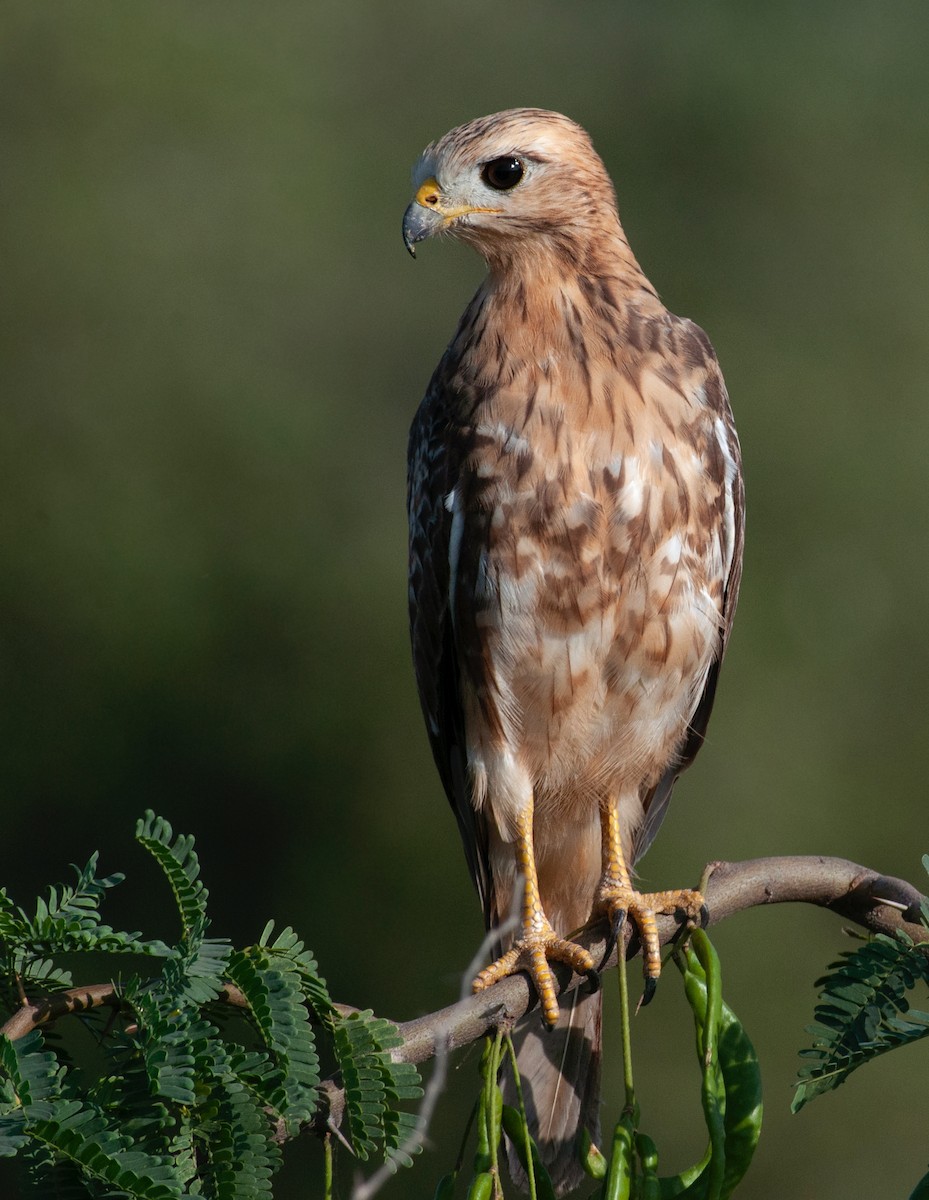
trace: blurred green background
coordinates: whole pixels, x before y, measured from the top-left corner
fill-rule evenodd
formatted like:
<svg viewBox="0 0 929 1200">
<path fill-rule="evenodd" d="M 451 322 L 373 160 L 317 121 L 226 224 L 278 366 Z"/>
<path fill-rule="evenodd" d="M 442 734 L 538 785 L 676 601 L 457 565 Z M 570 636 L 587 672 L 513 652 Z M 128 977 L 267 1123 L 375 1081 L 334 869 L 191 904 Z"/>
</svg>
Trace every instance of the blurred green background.
<svg viewBox="0 0 929 1200">
<path fill-rule="evenodd" d="M 250 942 L 270 916 L 295 926 L 316 950 L 335 997 L 402 1020 L 452 1001 L 481 933 L 477 902 L 426 745 L 409 665 L 405 603 L 405 452 L 408 421 L 481 271 L 479 260 L 453 244 L 430 246 L 412 264 L 399 239 L 411 165 L 428 139 L 473 116 L 524 103 L 563 110 L 588 127 L 615 178 L 628 237 L 669 306 L 707 328 L 723 363 L 743 441 L 749 510 L 743 597 L 708 742 L 642 871 L 646 887 L 693 882 L 706 860 L 784 853 L 836 853 L 922 883 L 929 690 L 929 402 L 929 10 L 923 0 L 789 3 L 474 0 L 467 6 L 412 0 L 111 3 L 7 0 L 0 21 L 2 160 L 2 436 L 0 440 L 0 754 L 4 811 L 0 879 L 22 903 L 99 847 L 104 869 L 129 872 L 108 920 L 160 937 L 173 934 L 164 888 L 131 837 L 134 819 L 149 804 L 198 840 L 217 933 Z M 729 997 L 758 1045 L 766 1078 L 766 1132 L 742 1197 L 904 1197 L 927 1166 L 925 1051 L 889 1058 L 793 1118 L 790 1089 L 818 975 L 844 941 L 839 920 L 811 909 L 747 913 L 718 931 Z M 672 978 L 634 1025 L 645 1122 L 676 1168 L 698 1147 L 700 1115 L 688 1020 Z M 424 1159 L 382 1195 L 425 1198 L 451 1161 L 476 1073 L 475 1058 L 455 1072 Z M 277 1191 L 282 1200 L 319 1194 L 315 1146 L 294 1148 Z M 615 1063 L 605 1116 L 620 1107 Z"/>
</svg>

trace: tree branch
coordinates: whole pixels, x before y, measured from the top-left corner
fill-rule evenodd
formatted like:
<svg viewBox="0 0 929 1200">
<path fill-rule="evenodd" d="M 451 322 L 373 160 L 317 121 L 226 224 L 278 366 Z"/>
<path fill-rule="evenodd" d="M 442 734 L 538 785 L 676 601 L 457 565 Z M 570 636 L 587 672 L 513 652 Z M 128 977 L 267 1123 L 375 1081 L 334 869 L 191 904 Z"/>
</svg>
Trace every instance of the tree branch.
<svg viewBox="0 0 929 1200">
<path fill-rule="evenodd" d="M 14 1041 L 23 1037 L 34 1029 L 67 1015 L 79 1014 L 93 1008 L 110 1007 L 117 1009 L 123 1006 L 123 1001 L 115 985 L 111 983 L 87 985 L 55 992 L 26 1001 L 6 1022 L 0 1029 L 0 1034 L 4 1034 Z M 236 1007 L 248 1007 L 244 995 L 236 985 L 227 982 L 220 993 L 218 999 Z"/>
<path fill-rule="evenodd" d="M 902 930 L 916 942 L 929 942 L 929 929 L 919 923 L 922 894 L 910 884 L 840 858 L 812 856 L 786 856 L 713 864 L 704 893 L 711 926 L 745 910 L 768 904 L 799 902 L 825 907 L 872 932 L 890 934 Z M 398 1025 L 403 1043 L 391 1052 L 394 1060 L 418 1063 L 435 1056 L 439 1045 L 449 1050 L 471 1043 L 504 1021 L 514 1022 L 537 1004 L 525 974 L 506 978 L 486 991 L 464 999 L 444 1009 Z M 0 1030 L 14 1041 L 43 1024 L 69 1014 L 106 1005 L 117 1007 L 122 1003 L 113 984 L 96 984 L 58 992 L 33 1000 L 18 1010 Z M 606 945 L 601 929 L 594 925 L 576 938 L 599 963 Z M 585 977 L 572 976 L 569 969 L 553 964 L 563 994 L 588 983 Z M 660 943 L 669 943 L 681 930 L 674 916 L 658 916 Z M 227 984 L 219 999 L 240 1007 L 245 1005 L 244 997 L 235 985 Z M 630 926 L 626 930 L 626 957 L 633 958 L 639 949 L 637 932 Z M 604 968 L 614 967 L 618 957 L 615 949 Z M 338 1005 L 339 1010 L 352 1011 L 348 1006 Z M 330 1083 L 327 1094 L 337 1091 Z"/>
<path fill-rule="evenodd" d="M 798 902 L 825 907 L 874 933 L 904 932 L 916 942 L 929 942 L 929 929 L 919 923 L 922 894 L 909 883 L 840 858 L 813 856 L 786 856 L 713 864 L 704 893 L 711 926 L 740 912 L 767 904 Z M 433 1057 L 440 1042 L 451 1049 L 471 1043 L 505 1020 L 516 1021 L 537 1004 L 526 974 L 506 978 L 491 988 L 444 1009 L 397 1026 L 404 1042 L 392 1052 L 396 1060 L 418 1063 Z M 575 939 L 589 950 L 595 962 L 599 962 L 606 945 L 602 929 L 595 925 Z M 588 983 L 585 977 L 571 974 L 568 968 L 553 964 L 563 994 Z M 658 916 L 661 945 L 669 943 L 681 930 L 674 916 Z M 633 958 L 640 948 L 637 934 L 631 925 L 626 928 L 626 957 Z M 615 967 L 618 951 L 614 950 L 604 968 Z"/>
</svg>

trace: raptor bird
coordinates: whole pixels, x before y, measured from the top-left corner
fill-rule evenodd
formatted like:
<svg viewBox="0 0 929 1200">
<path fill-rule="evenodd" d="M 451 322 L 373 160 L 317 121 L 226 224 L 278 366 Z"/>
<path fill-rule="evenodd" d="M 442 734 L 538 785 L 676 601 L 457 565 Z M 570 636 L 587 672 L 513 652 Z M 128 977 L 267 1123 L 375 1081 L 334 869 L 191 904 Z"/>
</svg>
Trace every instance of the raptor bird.
<svg viewBox="0 0 929 1200">
<path fill-rule="evenodd" d="M 566 935 L 601 915 L 616 929 L 628 913 L 641 934 L 648 996 L 660 969 L 655 913 L 698 914 L 703 900 L 695 890 L 641 894 L 630 872 L 659 829 L 677 776 L 693 760 L 703 740 L 736 604 L 741 569 L 743 504 L 740 451 L 724 384 L 712 346 L 700 327 L 667 311 L 632 254 L 619 220 L 613 185 L 585 130 L 561 114 L 523 107 L 468 122 L 427 147 L 414 170 L 414 197 L 402 220 L 406 248 L 443 232 L 477 248 L 489 269 L 434 373 L 412 425 L 409 448 L 410 614 L 416 678 L 434 756 L 455 814 L 489 929 L 518 907 L 520 926 L 473 984 L 477 991 L 520 969 L 531 975 L 550 1034 L 535 1019 L 522 1030 L 519 1063 L 542 1155 L 561 1193 L 579 1180 L 574 1144 L 579 1127 L 597 1128 L 601 997 L 586 991 L 560 1012 L 550 959 L 590 973 L 592 957 Z"/>
</svg>

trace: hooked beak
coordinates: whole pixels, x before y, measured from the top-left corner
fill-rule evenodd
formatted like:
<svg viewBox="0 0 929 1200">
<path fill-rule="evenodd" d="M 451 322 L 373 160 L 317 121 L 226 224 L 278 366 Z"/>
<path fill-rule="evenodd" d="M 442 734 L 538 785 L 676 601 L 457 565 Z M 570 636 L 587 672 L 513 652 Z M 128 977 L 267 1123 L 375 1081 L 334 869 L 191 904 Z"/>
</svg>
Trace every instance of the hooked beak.
<svg viewBox="0 0 929 1200">
<path fill-rule="evenodd" d="M 472 206 L 449 207 L 443 199 L 439 185 L 434 177 L 430 177 L 419 188 L 414 199 L 405 211 L 403 222 L 403 237 L 404 243 L 411 256 L 415 257 L 415 245 L 449 226 L 456 218 L 473 213 L 496 213 L 503 210 Z"/>
<path fill-rule="evenodd" d="M 404 213 L 402 230 L 404 243 L 411 256 L 415 258 L 415 245 L 436 233 L 444 226 L 445 221 L 441 213 L 435 209 L 424 207 L 415 199 L 408 207 Z"/>
</svg>

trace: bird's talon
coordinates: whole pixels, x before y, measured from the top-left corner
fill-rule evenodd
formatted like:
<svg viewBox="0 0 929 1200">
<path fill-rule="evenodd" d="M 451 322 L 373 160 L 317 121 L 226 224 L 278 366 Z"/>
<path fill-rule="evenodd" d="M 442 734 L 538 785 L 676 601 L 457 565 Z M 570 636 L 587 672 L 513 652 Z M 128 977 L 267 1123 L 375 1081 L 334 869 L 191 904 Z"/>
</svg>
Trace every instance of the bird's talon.
<svg viewBox="0 0 929 1200">
<path fill-rule="evenodd" d="M 656 914 L 674 914 L 680 923 L 672 938 L 673 943 L 686 935 L 706 908 L 702 893 L 689 889 L 651 893 L 639 893 L 628 885 L 616 884 L 611 881 L 602 883 L 597 896 L 597 909 L 606 915 L 610 923 L 610 933 L 607 944 L 607 957 L 618 940 L 627 916 L 632 919 L 640 939 L 647 980 L 645 993 L 638 1007 L 648 1004 L 654 994 L 655 984 L 661 970 L 660 943 L 656 919 Z"/>
<path fill-rule="evenodd" d="M 601 982 L 600 970 L 593 967 L 585 973 L 588 980 L 588 994 L 593 994 L 600 990 Z"/>
<path fill-rule="evenodd" d="M 601 960 L 597 967 L 599 971 L 604 970 L 611 955 L 616 947 L 618 940 L 622 924 L 619 920 L 615 919 L 609 923 L 609 928 L 604 950 Z"/>
<path fill-rule="evenodd" d="M 529 974 L 538 997 L 544 1023 L 550 1028 L 556 1024 L 559 1014 L 556 979 L 549 965 L 550 960 L 564 962 L 579 974 L 588 975 L 595 972 L 593 959 L 582 946 L 558 936 L 550 927 L 540 932 L 532 931 L 524 934 L 499 958 L 478 974 L 472 985 L 473 992 L 482 991 L 504 978 L 523 970 Z"/>
<path fill-rule="evenodd" d="M 658 980 L 658 976 L 648 976 L 645 980 L 643 991 L 637 1006 L 637 1010 L 646 1006 L 650 1003 L 654 996 L 657 989 Z"/>
<path fill-rule="evenodd" d="M 627 918 L 627 912 L 625 908 L 620 908 L 615 913 L 609 923 L 609 931 L 603 955 L 598 967 L 600 971 L 604 969 L 618 942 Z"/>
</svg>

